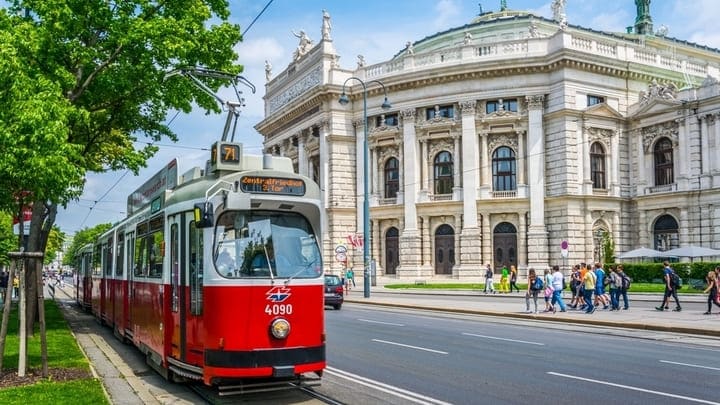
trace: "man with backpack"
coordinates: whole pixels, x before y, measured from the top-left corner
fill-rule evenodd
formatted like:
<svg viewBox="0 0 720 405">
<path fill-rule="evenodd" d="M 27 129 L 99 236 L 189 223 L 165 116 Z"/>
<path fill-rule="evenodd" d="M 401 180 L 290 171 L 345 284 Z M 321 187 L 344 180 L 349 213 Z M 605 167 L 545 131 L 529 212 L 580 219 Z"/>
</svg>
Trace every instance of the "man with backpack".
<svg viewBox="0 0 720 405">
<path fill-rule="evenodd" d="M 493 279 L 493 272 L 490 264 L 487 264 L 486 269 L 485 278 L 486 276 L 484 293 L 488 293 L 488 290 L 495 294 Z"/>
<path fill-rule="evenodd" d="M 672 296 L 674 299 L 676 304 L 676 308 L 672 311 L 681 312 L 681 306 L 677 295 L 677 291 L 680 285 L 679 280 L 679 276 L 675 272 L 670 266 L 668 261 L 664 261 L 663 266 L 664 264 L 664 275 L 665 289 L 664 298 L 661 306 L 657 307 L 656 306 L 656 310 L 663 311 L 668 309 L 669 299 Z"/>
<path fill-rule="evenodd" d="M 632 280 L 627 275 L 624 271 L 623 265 L 619 264 L 617 267 L 617 273 L 621 280 L 620 295 L 622 297 L 624 305 L 622 310 L 627 310 L 629 307 L 629 302 L 627 293 L 630 288 Z"/>
</svg>

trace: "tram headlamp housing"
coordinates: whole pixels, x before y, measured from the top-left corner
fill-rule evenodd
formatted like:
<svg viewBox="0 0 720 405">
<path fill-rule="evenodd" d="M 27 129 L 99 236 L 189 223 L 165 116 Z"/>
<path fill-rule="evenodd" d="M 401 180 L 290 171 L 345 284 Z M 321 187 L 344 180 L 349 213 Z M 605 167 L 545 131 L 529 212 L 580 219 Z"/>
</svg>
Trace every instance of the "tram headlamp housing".
<svg viewBox="0 0 720 405">
<path fill-rule="evenodd" d="M 285 318 L 279 318 L 272 321 L 270 328 L 270 330 L 273 336 L 278 339 L 285 339 L 289 334 L 291 329 L 290 324 Z"/>
</svg>

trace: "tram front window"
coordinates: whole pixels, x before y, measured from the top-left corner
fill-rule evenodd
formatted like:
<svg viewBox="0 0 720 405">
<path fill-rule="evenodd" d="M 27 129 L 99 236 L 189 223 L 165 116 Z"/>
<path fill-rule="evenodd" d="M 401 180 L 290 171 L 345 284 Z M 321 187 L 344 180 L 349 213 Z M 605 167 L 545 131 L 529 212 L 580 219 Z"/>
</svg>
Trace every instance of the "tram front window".
<svg viewBox="0 0 720 405">
<path fill-rule="evenodd" d="M 319 277 L 322 272 L 321 257 L 317 241 L 307 220 L 299 214 L 264 211 L 230 211 L 220 214 L 216 228 L 213 255 L 216 270 L 221 276 L 229 278 L 312 278 Z"/>
</svg>

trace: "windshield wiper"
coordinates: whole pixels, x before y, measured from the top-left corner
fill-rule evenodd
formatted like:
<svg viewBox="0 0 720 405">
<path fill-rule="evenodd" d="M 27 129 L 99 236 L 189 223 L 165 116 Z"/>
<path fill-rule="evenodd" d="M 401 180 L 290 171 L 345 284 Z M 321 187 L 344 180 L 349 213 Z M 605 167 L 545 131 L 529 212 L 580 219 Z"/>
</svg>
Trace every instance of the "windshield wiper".
<svg viewBox="0 0 720 405">
<path fill-rule="evenodd" d="M 290 281 L 302 273 L 305 272 L 315 264 L 315 261 L 313 261 L 304 266 L 303 267 L 303 268 L 291 276 L 286 280 L 284 281 L 284 285 L 287 286 L 289 285 Z"/>
<path fill-rule="evenodd" d="M 274 284 L 274 273 L 273 275 L 274 270 L 272 266 L 272 264 L 267 251 L 267 246 L 264 244 L 263 243 L 263 248 L 268 266 L 271 280 L 271 284 Z"/>
</svg>

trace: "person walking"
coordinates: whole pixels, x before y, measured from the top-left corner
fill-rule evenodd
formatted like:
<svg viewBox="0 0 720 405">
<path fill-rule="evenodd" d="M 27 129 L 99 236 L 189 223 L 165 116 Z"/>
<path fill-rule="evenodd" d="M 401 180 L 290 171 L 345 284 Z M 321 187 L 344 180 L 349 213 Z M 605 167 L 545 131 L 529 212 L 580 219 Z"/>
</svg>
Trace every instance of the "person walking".
<svg viewBox="0 0 720 405">
<path fill-rule="evenodd" d="M 8 273 L 8 272 L 3 270 L 0 274 L 0 305 L 3 305 L 5 301 L 5 295 L 7 291 L 9 274 Z"/>
<path fill-rule="evenodd" d="M 595 290 L 597 280 L 594 271 L 587 271 L 584 276 L 583 280 L 584 288 L 585 312 L 589 314 L 595 312 L 595 307 L 593 304 L 593 294 Z"/>
<path fill-rule="evenodd" d="M 535 268 L 530 268 L 528 272 L 528 282 L 526 294 L 526 313 L 532 313 L 530 309 L 530 298 L 532 297 L 534 304 L 534 313 L 537 314 L 538 312 L 537 305 L 538 295 L 543 286 L 541 284 L 539 289 L 536 280 L 539 277 L 536 273 Z"/>
<path fill-rule="evenodd" d="M 621 282 L 620 292 L 619 293 L 623 300 L 623 310 L 627 310 L 629 307 L 628 291 L 630 287 L 631 280 L 624 271 L 624 268 L 622 264 L 617 265 L 617 273 L 620 278 Z"/>
<path fill-rule="evenodd" d="M 553 268 L 552 280 L 553 294 L 551 304 L 553 312 L 554 314 L 556 311 L 556 302 L 560 308 L 560 312 L 566 312 L 566 307 L 562 295 L 563 288 L 564 282 L 564 275 L 560 270 L 558 265 L 554 265 Z"/>
<path fill-rule="evenodd" d="M 620 292 L 622 281 L 615 267 L 611 265 L 610 270 L 610 274 L 608 275 L 610 292 L 611 311 L 616 311 L 620 310 L 619 306 Z"/>
<path fill-rule="evenodd" d="M 674 281 L 674 278 L 677 276 L 667 260 L 663 262 L 664 268 L 663 272 L 664 274 L 665 290 L 662 304 L 658 307 L 656 307 L 656 310 L 663 311 L 669 309 L 669 298 L 672 296 L 674 299 L 676 304 L 676 308 L 672 311 L 681 312 L 681 306 L 677 294 L 677 289 L 678 287 Z"/>
<path fill-rule="evenodd" d="M 352 287 L 355 288 L 356 286 L 354 278 L 354 271 L 352 267 L 348 267 L 346 273 L 346 278 L 348 285 L 348 289 L 350 289 L 350 284 L 352 284 Z"/>
<path fill-rule="evenodd" d="M 580 270 L 580 265 L 575 265 L 571 274 L 570 289 L 571 287 L 572 295 L 571 300 L 568 306 L 569 308 L 576 309 L 578 304 L 582 299 L 582 280 Z"/>
<path fill-rule="evenodd" d="M 18 298 L 19 298 L 19 286 L 20 282 L 19 278 L 17 274 L 15 274 L 13 280 L 12 284 L 13 288 L 13 292 L 12 297 L 13 299 Z"/>
<path fill-rule="evenodd" d="M 544 292 L 545 308 L 544 312 L 549 312 L 553 310 L 552 306 L 550 302 L 553 294 L 552 279 L 552 275 L 549 269 L 545 269 L 543 274 L 544 288 Z"/>
<path fill-rule="evenodd" d="M 486 276 L 484 293 L 486 293 L 489 291 L 495 294 L 493 279 L 494 274 L 490 264 L 487 264 L 486 269 L 485 278 Z"/>
<path fill-rule="evenodd" d="M 509 272 L 506 266 L 503 266 L 501 273 L 500 286 L 500 292 L 503 293 L 507 293 L 509 292 L 508 287 L 508 282 Z"/>
<path fill-rule="evenodd" d="M 510 273 L 510 292 L 512 292 L 514 288 L 519 294 L 520 290 L 516 284 L 517 282 L 517 270 L 515 266 L 511 264 Z"/>
<path fill-rule="evenodd" d="M 595 299 L 594 306 L 598 307 L 601 302 L 603 305 L 603 309 L 608 309 L 609 305 L 609 300 L 605 293 L 605 287 L 604 283 L 606 275 L 601 263 L 596 262 L 594 272 L 596 278 L 595 287 Z"/>
<path fill-rule="evenodd" d="M 719 286 L 718 285 L 719 281 L 714 271 L 709 271 L 707 274 L 706 281 L 708 285 L 704 292 L 705 293 L 709 293 L 708 298 L 708 308 L 704 315 L 710 315 L 713 304 L 720 307 L 720 297 L 718 297 Z"/>
</svg>

